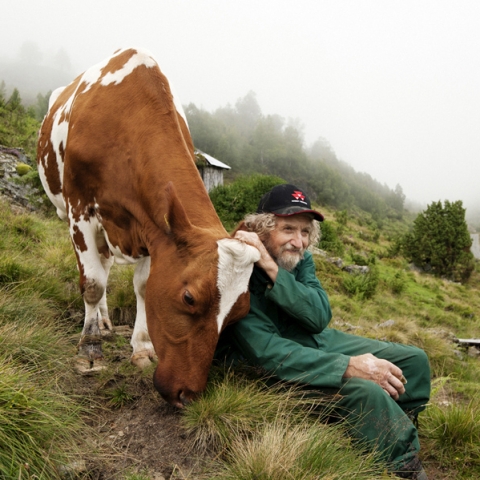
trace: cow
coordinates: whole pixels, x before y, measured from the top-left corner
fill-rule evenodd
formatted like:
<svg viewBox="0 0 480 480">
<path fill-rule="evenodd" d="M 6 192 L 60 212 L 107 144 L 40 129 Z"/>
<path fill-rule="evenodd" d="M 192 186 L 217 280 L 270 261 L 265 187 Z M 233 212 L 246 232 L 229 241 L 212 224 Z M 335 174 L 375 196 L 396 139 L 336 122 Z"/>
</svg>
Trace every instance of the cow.
<svg viewBox="0 0 480 480">
<path fill-rule="evenodd" d="M 153 378 L 154 385 L 165 401 L 180 408 L 193 400 L 204 390 L 219 335 L 225 326 L 245 316 L 249 308 L 248 284 L 254 262 L 260 258 L 258 250 L 231 237 L 226 231 L 216 213 L 195 164 L 193 144 L 181 105 L 173 97 L 169 83 L 151 54 L 147 50 L 130 48 L 116 51 L 111 57 L 88 69 L 65 88 L 56 90 L 40 129 L 37 151 L 38 171 L 45 190 L 59 217 L 67 222 L 78 265 L 81 291 L 85 305 L 85 321 L 77 352 L 92 362 L 102 358 L 101 330 L 112 330 L 106 299 L 107 280 L 112 263 L 136 264 L 133 282 L 137 303 L 136 318 L 131 340 L 132 363 L 142 368 L 158 359 Z"/>
</svg>

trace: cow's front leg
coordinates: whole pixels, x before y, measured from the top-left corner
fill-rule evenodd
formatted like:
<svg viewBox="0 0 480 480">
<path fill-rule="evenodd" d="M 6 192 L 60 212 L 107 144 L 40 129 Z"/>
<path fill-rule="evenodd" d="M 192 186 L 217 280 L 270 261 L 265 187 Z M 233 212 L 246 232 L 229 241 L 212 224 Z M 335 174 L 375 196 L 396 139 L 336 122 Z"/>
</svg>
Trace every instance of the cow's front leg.
<svg viewBox="0 0 480 480">
<path fill-rule="evenodd" d="M 73 208 L 69 207 L 69 218 L 70 234 L 75 250 L 80 277 L 80 288 L 85 304 L 85 321 L 78 349 L 79 356 L 88 359 L 92 368 L 93 362 L 103 357 L 101 344 L 102 340 L 101 330 L 106 328 L 111 330 L 112 326 L 108 316 L 106 297 L 106 289 L 109 272 L 114 260 L 105 242 L 102 229 L 95 214 L 95 210 L 92 206 Z"/>
<path fill-rule="evenodd" d="M 142 369 L 148 367 L 156 358 L 154 349 L 148 333 L 145 306 L 145 289 L 150 270 L 150 256 L 140 260 L 136 267 L 134 277 L 134 286 L 137 302 L 137 314 L 131 340 L 133 351 L 131 359 L 132 364 Z"/>
<path fill-rule="evenodd" d="M 103 326 L 102 315 L 100 305 L 105 293 L 105 286 L 95 279 L 86 278 L 82 286 L 83 294 L 85 305 L 85 320 L 78 348 L 78 355 L 88 359 L 91 367 L 96 360 L 103 358 L 102 349 L 102 336 L 99 325 Z"/>
</svg>

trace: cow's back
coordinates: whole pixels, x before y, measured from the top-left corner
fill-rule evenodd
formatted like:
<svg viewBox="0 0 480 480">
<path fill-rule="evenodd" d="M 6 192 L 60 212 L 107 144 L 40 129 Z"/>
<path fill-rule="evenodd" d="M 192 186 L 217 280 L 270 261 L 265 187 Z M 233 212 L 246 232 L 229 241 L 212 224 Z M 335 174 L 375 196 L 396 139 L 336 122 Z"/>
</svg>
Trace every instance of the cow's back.
<svg viewBox="0 0 480 480">
<path fill-rule="evenodd" d="M 89 69 L 61 92 L 53 104 L 42 125 L 38 158 L 42 180 L 50 197 L 61 217 L 89 213 L 99 215 L 113 243 L 130 245 L 128 253 L 138 253 L 140 247 L 132 249 L 132 243 L 141 242 L 139 238 L 119 238 L 132 235 L 146 222 L 160 223 L 165 211 L 163 192 L 168 181 L 173 181 L 192 223 L 198 226 L 215 226 L 223 233 L 219 222 L 194 162 L 193 146 L 185 119 L 177 112 L 182 106 L 176 106 L 167 80 L 149 53 L 141 50 L 127 49 Z M 200 211 L 198 205 L 205 206 Z"/>
</svg>

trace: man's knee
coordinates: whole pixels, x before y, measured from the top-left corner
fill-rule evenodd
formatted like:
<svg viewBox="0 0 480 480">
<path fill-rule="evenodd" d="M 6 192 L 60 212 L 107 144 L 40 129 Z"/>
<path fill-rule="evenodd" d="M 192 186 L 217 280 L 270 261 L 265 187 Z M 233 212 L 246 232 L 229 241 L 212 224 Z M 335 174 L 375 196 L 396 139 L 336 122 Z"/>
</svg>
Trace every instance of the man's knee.
<svg viewBox="0 0 480 480">
<path fill-rule="evenodd" d="M 351 378 L 346 381 L 339 392 L 347 401 L 350 405 L 350 407 L 358 411 L 359 410 L 365 411 L 365 410 L 381 408 L 381 406 L 393 401 L 393 399 L 377 384 L 369 380 L 357 378 Z"/>
</svg>

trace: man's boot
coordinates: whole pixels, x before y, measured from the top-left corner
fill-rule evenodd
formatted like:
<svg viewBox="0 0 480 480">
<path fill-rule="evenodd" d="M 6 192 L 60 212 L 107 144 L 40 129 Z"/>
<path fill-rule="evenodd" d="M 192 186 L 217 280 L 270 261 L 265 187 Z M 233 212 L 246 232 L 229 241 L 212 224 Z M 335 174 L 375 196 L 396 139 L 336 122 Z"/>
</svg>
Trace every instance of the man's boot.
<svg viewBox="0 0 480 480">
<path fill-rule="evenodd" d="M 406 479 L 419 480 L 429 480 L 426 473 L 418 456 L 416 454 L 409 462 L 394 472 L 397 477 Z"/>
</svg>

